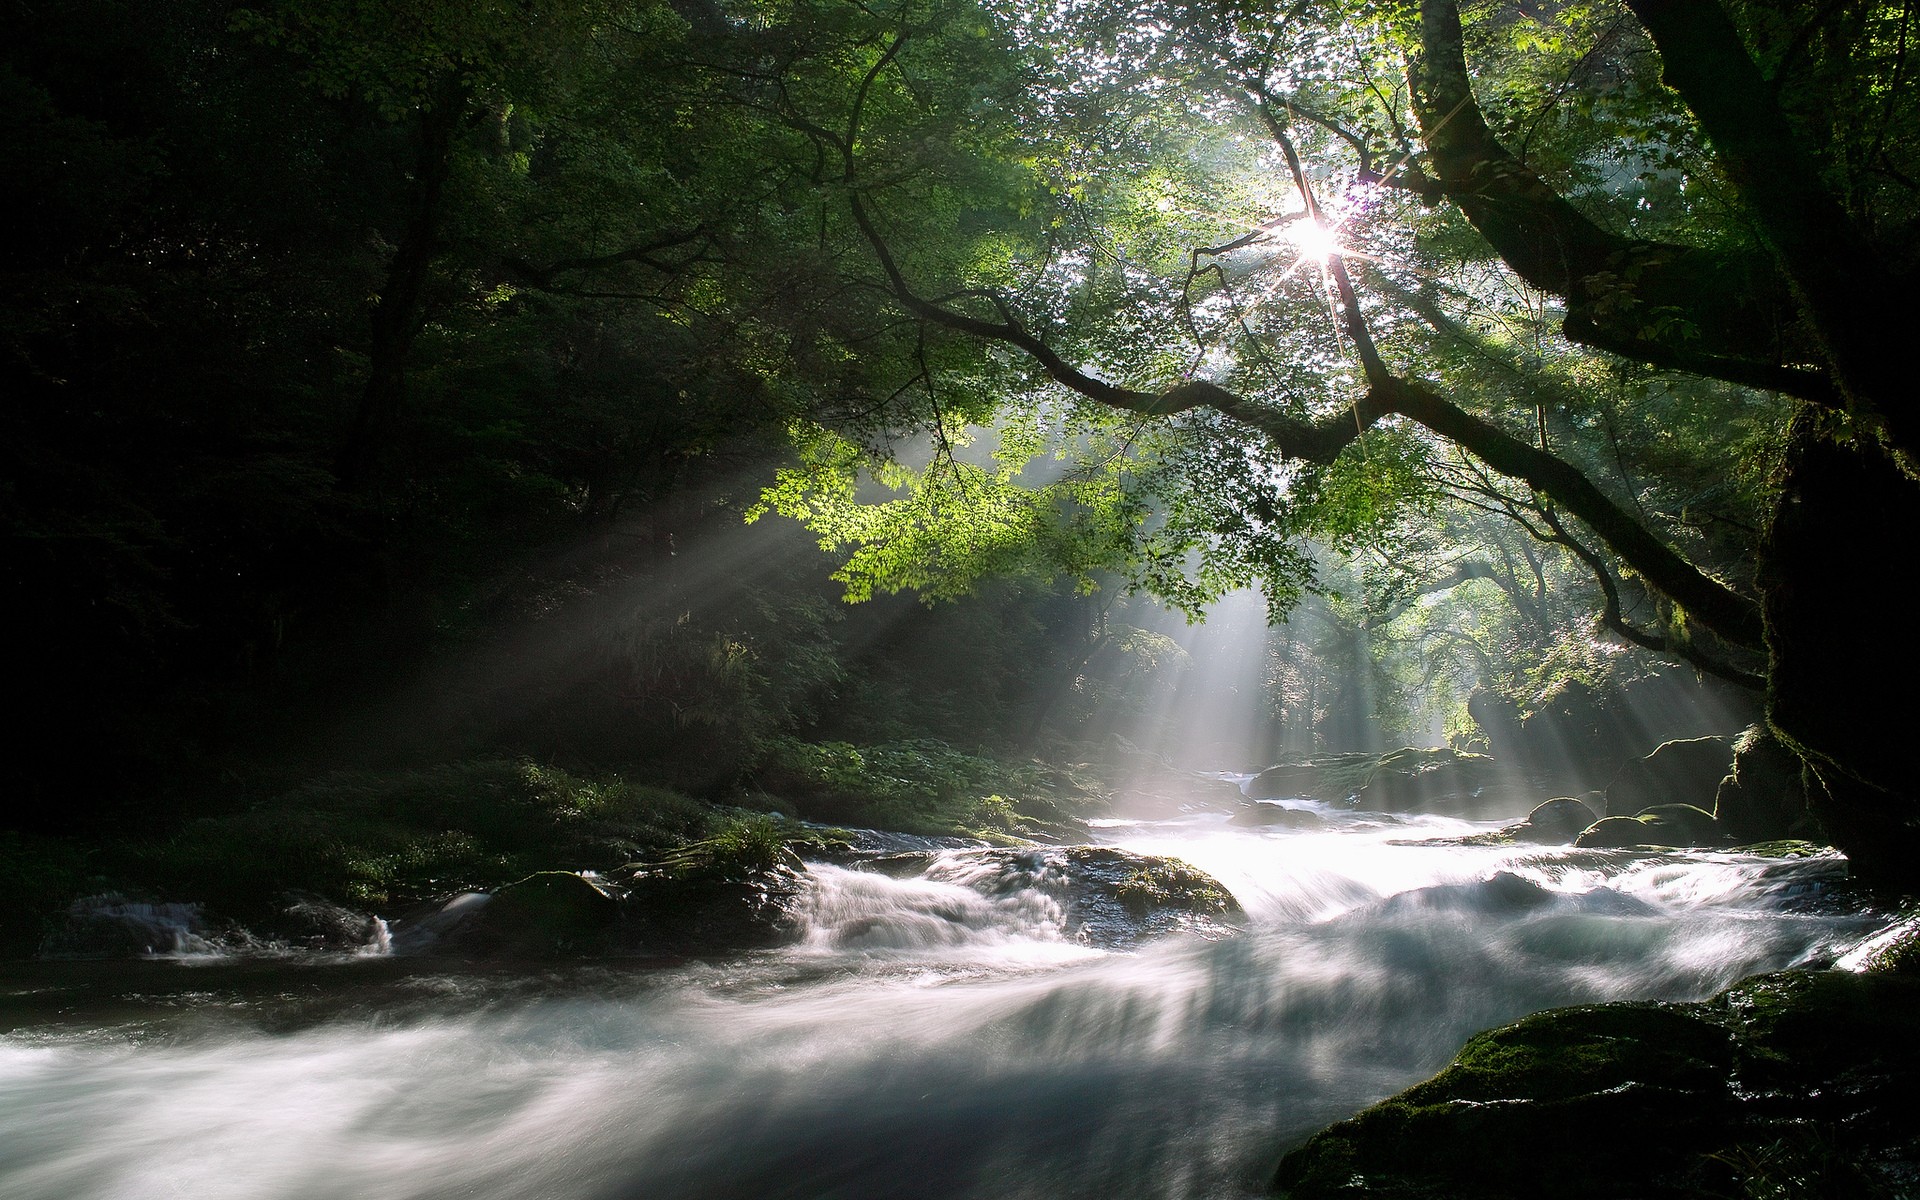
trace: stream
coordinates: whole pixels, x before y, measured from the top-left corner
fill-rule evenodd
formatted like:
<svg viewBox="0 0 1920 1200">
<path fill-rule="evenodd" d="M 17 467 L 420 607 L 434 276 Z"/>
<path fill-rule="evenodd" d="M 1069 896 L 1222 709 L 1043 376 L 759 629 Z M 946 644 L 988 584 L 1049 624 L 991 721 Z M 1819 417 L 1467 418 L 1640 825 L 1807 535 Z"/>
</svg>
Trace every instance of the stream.
<svg viewBox="0 0 1920 1200">
<path fill-rule="evenodd" d="M 1492 828 L 1440 817 L 1396 818 L 1321 810 L 1328 824 L 1312 830 L 1234 828 L 1220 815 L 1096 823 L 1099 840 L 1130 850 L 1181 857 L 1219 878 L 1247 910 L 1244 930 L 1213 941 L 1179 934 L 1126 951 L 1096 950 L 1066 934 L 1059 903 L 1043 890 L 997 887 L 957 848 L 903 878 L 853 866 L 814 865 L 801 900 L 798 944 L 710 963 L 475 966 L 374 954 L 318 960 L 200 954 L 129 962 L 0 964 L 0 1194 L 12 1200 L 502 1198 L 616 1200 L 771 1197 L 1212 1197 L 1260 1194 L 1281 1154 L 1322 1126 L 1436 1071 L 1472 1033 L 1554 1005 L 1623 999 L 1699 999 L 1751 973 L 1829 960 L 1884 922 L 1841 888 L 1841 859 L 1417 844 Z"/>
</svg>

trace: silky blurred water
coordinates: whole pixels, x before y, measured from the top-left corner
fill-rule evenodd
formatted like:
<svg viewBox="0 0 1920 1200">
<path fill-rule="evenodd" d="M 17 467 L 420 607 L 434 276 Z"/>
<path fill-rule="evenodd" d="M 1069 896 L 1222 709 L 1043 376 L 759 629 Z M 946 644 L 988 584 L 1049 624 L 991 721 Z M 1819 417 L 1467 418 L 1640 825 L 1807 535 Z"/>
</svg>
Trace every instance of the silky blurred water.
<svg viewBox="0 0 1920 1200">
<path fill-rule="evenodd" d="M 0 1039 L 0 1195 L 10 1199 L 531 1197 L 636 1200 L 708 1197 L 1216 1197 L 1259 1193 L 1281 1154 L 1313 1130 L 1438 1069 L 1471 1033 L 1556 1004 L 1625 998 L 1698 999 L 1750 973 L 1830 959 L 1879 925 L 1839 888 L 1840 860 L 1416 844 L 1487 828 L 1440 818 L 1390 820 L 1322 810 L 1329 824 L 1313 831 L 1232 828 L 1221 816 L 1100 825 L 1102 839 L 1132 850 L 1183 857 L 1219 877 L 1248 911 L 1244 933 L 1219 941 L 1176 936 L 1124 954 L 1080 944 L 1047 880 L 1012 881 L 987 855 L 948 849 L 905 878 L 824 864 L 811 869 L 798 945 L 718 963 L 474 969 L 387 957 L 317 963 L 181 961 L 13 968 L 0 988 L 11 1033 Z"/>
</svg>

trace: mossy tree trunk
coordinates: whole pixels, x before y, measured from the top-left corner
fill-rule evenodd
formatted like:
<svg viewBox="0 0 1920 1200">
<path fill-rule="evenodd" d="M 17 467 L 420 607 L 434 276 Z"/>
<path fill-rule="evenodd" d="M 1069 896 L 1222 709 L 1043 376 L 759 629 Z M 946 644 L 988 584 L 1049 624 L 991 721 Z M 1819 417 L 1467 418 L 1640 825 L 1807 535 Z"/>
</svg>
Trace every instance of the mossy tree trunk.
<svg viewBox="0 0 1920 1200">
<path fill-rule="evenodd" d="M 1770 724 L 1806 764 L 1809 804 L 1834 843 L 1847 852 L 1861 878 L 1888 890 L 1920 895 L 1920 784 L 1909 748 L 1920 724 L 1914 694 L 1920 683 L 1920 637 L 1909 623 L 1917 610 L 1912 561 L 1920 526 L 1920 484 L 1900 470 L 1882 449 L 1844 441 L 1829 428 L 1833 422 L 1805 413 L 1794 425 L 1778 504 L 1764 549 L 1761 577 L 1771 659 L 1768 711 Z"/>
</svg>

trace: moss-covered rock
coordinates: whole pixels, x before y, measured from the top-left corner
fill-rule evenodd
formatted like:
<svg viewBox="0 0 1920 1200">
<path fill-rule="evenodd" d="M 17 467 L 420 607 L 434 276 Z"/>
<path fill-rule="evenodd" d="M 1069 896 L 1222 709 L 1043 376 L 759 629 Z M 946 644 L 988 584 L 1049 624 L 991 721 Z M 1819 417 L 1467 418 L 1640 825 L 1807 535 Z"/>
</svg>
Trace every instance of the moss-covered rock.
<svg viewBox="0 0 1920 1200">
<path fill-rule="evenodd" d="M 1211 875 L 1179 859 L 1133 852 L 1109 846 L 1081 846 L 1017 850 L 993 848 L 917 856 L 932 878 L 959 883 L 994 897 L 1034 890 L 1051 896 L 1061 907 L 1063 933 L 1100 948 L 1125 949 L 1168 934 L 1185 933 L 1216 939 L 1237 933 L 1245 914 L 1229 890 Z"/>
<path fill-rule="evenodd" d="M 1920 1177 L 1920 1128 L 1905 1118 L 1910 1090 L 1920 1082 L 1920 1046 L 1910 1034 L 1920 1016 L 1920 980 L 1893 973 L 1803 972 L 1757 977 L 1696 1005 L 1617 1004 L 1552 1010 L 1470 1039 L 1451 1066 L 1435 1077 L 1323 1131 L 1281 1161 L 1274 1187 L 1296 1200 L 1338 1196 L 1425 1200 L 1554 1195 L 1578 1200 L 1623 1197 L 1897 1195 Z"/>
<path fill-rule="evenodd" d="M 545 871 L 523 878 L 497 890 L 447 948 L 487 957 L 541 957 L 560 954 L 600 952 L 609 947 L 612 931 L 621 918 L 620 895 L 599 879 L 569 872 Z"/>
<path fill-rule="evenodd" d="M 1713 808 L 1716 819 L 1730 836 L 1741 843 L 1803 838 L 1818 832 L 1808 807 L 1800 759 L 1762 724 L 1749 728 L 1735 744 L 1732 768 L 1718 785 Z"/>
<path fill-rule="evenodd" d="M 1690 804 L 1654 805 L 1635 817 L 1614 816 L 1603 818 L 1579 834 L 1573 844 L 1583 848 L 1677 847 L 1708 847 L 1723 844 L 1727 839 L 1711 814 Z"/>
<path fill-rule="evenodd" d="M 1555 845 L 1569 844 L 1598 819 L 1598 815 L 1584 802 L 1572 797 L 1557 797 L 1544 802 L 1531 810 L 1527 818 L 1511 829 L 1511 837 L 1516 841 Z"/>
<path fill-rule="evenodd" d="M 1271 801 L 1257 801 L 1242 805 L 1229 820 L 1230 824 L 1243 827 L 1264 827 L 1275 826 L 1293 828 L 1318 828 L 1325 824 L 1324 819 L 1310 810 L 1291 807 Z"/>
<path fill-rule="evenodd" d="M 1711 811 L 1720 781 L 1732 768 L 1735 738 L 1724 736 L 1710 736 L 1665 742 L 1645 757 L 1625 763 L 1606 788 L 1606 816 L 1634 816 L 1655 805 L 1686 804 Z"/>
<path fill-rule="evenodd" d="M 1256 800 L 1306 797 L 1378 812 L 1435 812 L 1471 816 L 1517 811 L 1525 802 L 1513 779 L 1486 755 L 1464 753 L 1448 748 L 1408 748 L 1378 754 L 1350 753 L 1311 756 L 1281 763 L 1259 773 L 1248 785 L 1247 794 Z"/>
</svg>

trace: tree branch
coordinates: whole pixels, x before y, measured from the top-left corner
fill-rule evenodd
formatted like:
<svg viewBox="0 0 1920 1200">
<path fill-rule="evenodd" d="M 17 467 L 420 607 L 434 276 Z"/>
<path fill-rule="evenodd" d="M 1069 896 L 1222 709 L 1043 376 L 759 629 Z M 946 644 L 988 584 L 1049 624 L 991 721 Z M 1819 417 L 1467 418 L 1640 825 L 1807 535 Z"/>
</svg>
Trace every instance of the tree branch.
<svg viewBox="0 0 1920 1200">
<path fill-rule="evenodd" d="M 1686 102 L 1712 143 L 1716 156 L 1787 278 L 1838 382 L 1857 414 L 1884 420 L 1894 446 L 1911 453 L 1920 434 L 1904 368 L 1895 376 L 1886 369 L 1887 347 L 1911 336 L 1914 305 L 1883 268 L 1882 261 L 1848 218 L 1842 204 L 1824 186 L 1818 162 L 1791 124 L 1718 0 L 1626 0 L 1662 53 L 1663 79 Z"/>
<path fill-rule="evenodd" d="M 1833 405 L 1837 397 L 1817 376 L 1789 365 L 1796 355 L 1789 334 L 1800 316 L 1780 275 L 1765 258 L 1621 237 L 1595 224 L 1496 141 L 1473 96 L 1456 0 L 1420 0 L 1421 54 L 1407 64 L 1413 104 L 1439 183 L 1513 270 L 1531 285 L 1568 301 L 1565 333 L 1577 342 L 1661 366 L 1754 386 L 1776 387 L 1814 403 Z"/>
<path fill-rule="evenodd" d="M 1563 545 L 1584 563 L 1596 578 L 1603 595 L 1602 625 L 1627 641 L 1659 655 L 1677 659 L 1705 672 L 1753 692 L 1762 694 L 1767 686 L 1764 678 L 1715 659 L 1690 643 L 1645 633 L 1630 626 L 1623 617 L 1617 585 L 1603 558 L 1569 533 L 1551 510 L 1543 506 L 1538 511 L 1555 535 L 1554 540 Z"/>
</svg>

